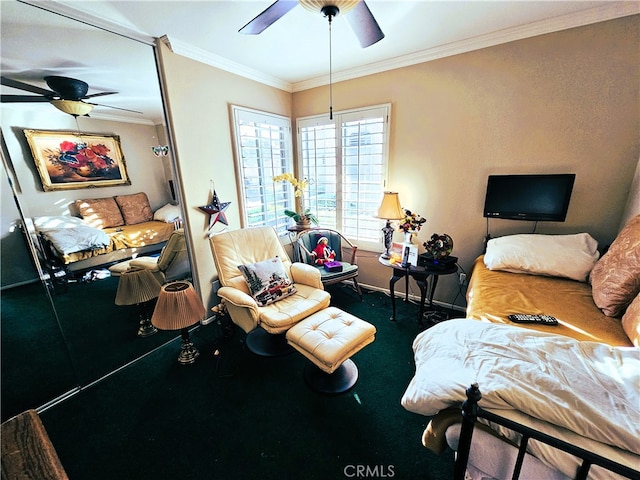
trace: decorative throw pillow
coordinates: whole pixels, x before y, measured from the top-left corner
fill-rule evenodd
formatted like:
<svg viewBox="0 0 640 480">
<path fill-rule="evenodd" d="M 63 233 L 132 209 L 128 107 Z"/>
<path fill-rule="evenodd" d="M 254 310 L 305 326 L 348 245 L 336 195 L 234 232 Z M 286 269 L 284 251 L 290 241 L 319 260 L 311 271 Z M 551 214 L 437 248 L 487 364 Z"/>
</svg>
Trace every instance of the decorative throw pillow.
<svg viewBox="0 0 640 480">
<path fill-rule="evenodd" d="M 592 271 L 590 277 L 594 302 L 607 316 L 618 317 L 640 292 L 640 214 L 628 221 L 618 235 L 605 255 L 597 262 Z"/>
<path fill-rule="evenodd" d="M 153 219 L 159 221 L 169 223 L 173 222 L 181 217 L 181 212 L 179 207 L 175 205 L 169 203 L 160 208 L 154 212 Z"/>
<path fill-rule="evenodd" d="M 120 208 L 124 220 L 127 225 L 132 225 L 152 220 L 153 218 L 153 212 L 150 206 L 147 195 L 142 192 L 134 194 L 116 196 L 115 200 Z"/>
<path fill-rule="evenodd" d="M 271 259 L 251 264 L 238 266 L 244 277 L 247 283 L 252 296 L 260 306 L 265 306 L 275 302 L 296 293 L 297 290 L 288 277 L 285 271 L 284 266 L 280 258 L 276 257 Z"/>
<path fill-rule="evenodd" d="M 499 270 L 511 272 L 564 277 L 579 281 L 586 281 L 591 270 L 599 257 L 597 241 L 587 233 L 581 233 L 572 235 L 557 235 L 525 234 L 500 237 L 489 240 L 484 258 L 485 265 L 491 270 Z"/>
<path fill-rule="evenodd" d="M 640 347 L 640 294 L 638 294 L 631 304 L 630 304 L 622 318 L 622 325 L 625 332 L 629 338 L 636 347 Z"/>
<path fill-rule="evenodd" d="M 125 223 L 118 205 L 113 197 L 90 199 L 77 200 L 74 202 L 77 209 L 85 222 L 91 226 L 97 228 L 105 228 L 121 226 Z"/>
</svg>

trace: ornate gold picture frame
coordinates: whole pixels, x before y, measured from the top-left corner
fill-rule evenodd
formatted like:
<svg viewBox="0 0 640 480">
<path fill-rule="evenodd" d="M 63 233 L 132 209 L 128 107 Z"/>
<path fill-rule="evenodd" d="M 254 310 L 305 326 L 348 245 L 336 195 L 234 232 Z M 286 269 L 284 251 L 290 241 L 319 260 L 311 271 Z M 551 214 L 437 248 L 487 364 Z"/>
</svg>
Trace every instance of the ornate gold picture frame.
<svg viewBox="0 0 640 480">
<path fill-rule="evenodd" d="M 25 129 L 24 132 L 30 147 L 42 184 L 44 191 L 66 190 L 131 184 L 127 173 L 125 161 L 121 148 L 119 136 L 74 132 L 44 131 Z"/>
</svg>

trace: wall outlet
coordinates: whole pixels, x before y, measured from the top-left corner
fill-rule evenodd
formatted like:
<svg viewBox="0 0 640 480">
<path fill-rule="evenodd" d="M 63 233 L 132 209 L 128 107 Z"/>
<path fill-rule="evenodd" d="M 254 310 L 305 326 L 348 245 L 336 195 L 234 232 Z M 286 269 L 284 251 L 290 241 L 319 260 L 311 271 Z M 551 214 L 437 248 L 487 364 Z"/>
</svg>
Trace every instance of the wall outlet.
<svg viewBox="0 0 640 480">
<path fill-rule="evenodd" d="M 466 281 L 467 277 L 465 273 L 460 273 L 459 276 L 459 284 L 462 286 L 466 284 Z"/>
</svg>

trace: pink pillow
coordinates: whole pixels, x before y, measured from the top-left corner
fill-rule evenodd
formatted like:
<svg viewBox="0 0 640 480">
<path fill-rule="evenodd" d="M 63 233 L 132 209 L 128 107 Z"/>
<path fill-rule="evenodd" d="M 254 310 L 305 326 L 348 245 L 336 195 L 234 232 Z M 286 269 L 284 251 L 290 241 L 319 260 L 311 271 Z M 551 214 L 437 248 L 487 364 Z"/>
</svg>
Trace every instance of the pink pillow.
<svg viewBox="0 0 640 480">
<path fill-rule="evenodd" d="M 636 347 L 640 347 L 640 293 L 628 307 L 622 318 L 622 325 L 625 332 L 629 338 Z"/>
<path fill-rule="evenodd" d="M 595 265 L 591 272 L 590 277 L 592 288 L 592 294 L 594 302 L 607 316 L 618 317 L 622 315 L 627 307 L 640 292 L 640 214 L 629 221 L 618 235 L 607 252 Z"/>
</svg>

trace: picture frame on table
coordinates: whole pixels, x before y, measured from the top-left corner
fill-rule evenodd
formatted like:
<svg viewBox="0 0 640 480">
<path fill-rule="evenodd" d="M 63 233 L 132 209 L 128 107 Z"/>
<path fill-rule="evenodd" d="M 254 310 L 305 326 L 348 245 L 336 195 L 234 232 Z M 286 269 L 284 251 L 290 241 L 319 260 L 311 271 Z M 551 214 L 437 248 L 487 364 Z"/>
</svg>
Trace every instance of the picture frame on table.
<svg viewBox="0 0 640 480">
<path fill-rule="evenodd" d="M 114 186 L 131 184 L 127 171 L 119 136 L 113 135 L 64 131 L 53 131 L 25 129 L 24 133 L 28 143 L 45 192 L 52 191 Z"/>
</svg>

